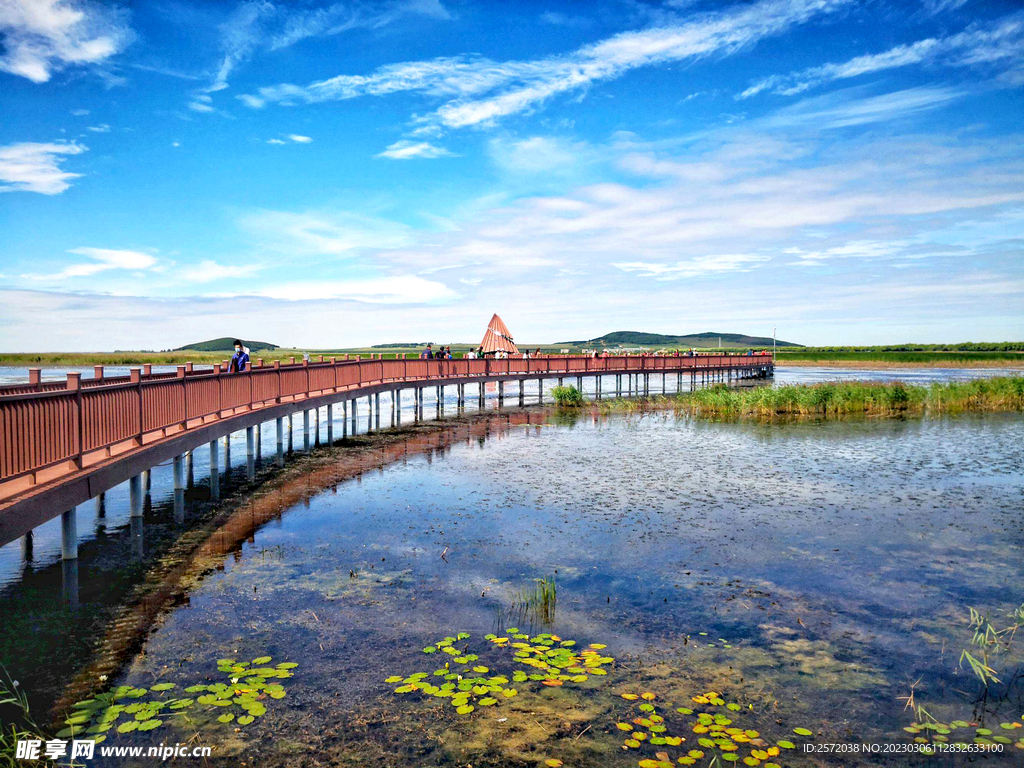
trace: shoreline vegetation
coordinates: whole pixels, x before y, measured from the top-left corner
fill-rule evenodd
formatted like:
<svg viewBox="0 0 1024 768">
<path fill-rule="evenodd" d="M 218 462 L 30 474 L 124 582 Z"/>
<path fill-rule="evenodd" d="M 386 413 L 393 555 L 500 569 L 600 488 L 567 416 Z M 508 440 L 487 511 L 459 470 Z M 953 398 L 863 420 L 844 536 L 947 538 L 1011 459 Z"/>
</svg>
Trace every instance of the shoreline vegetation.
<svg viewBox="0 0 1024 768">
<path fill-rule="evenodd" d="M 850 415 L 879 416 L 931 416 L 970 413 L 1024 412 L 1024 376 L 1011 376 L 956 382 L 935 383 L 928 386 L 911 385 L 895 382 L 840 382 L 772 387 L 765 386 L 737 388 L 719 385 L 691 392 L 636 399 L 619 399 L 584 402 L 574 387 L 562 387 L 555 390 L 556 403 L 567 408 L 589 407 L 602 413 L 671 410 L 700 418 L 742 418 L 769 419 L 780 416 L 804 416 L 832 418 Z"/>
<path fill-rule="evenodd" d="M 921 368 L 1024 368 L 1024 352 L 1015 349 L 974 351 L 928 349 L 899 351 L 889 349 L 809 348 L 788 348 L 777 351 L 776 362 L 777 366 L 851 368 L 856 369 Z M 127 351 L 79 353 L 57 352 L 0 353 L 0 366 L 21 367 L 79 367 L 85 369 L 97 365 L 116 366 L 179 365 L 191 362 L 198 365 L 210 365 L 230 359 L 230 353 L 192 350 L 171 350 L 167 351 Z M 357 348 L 333 350 L 305 350 L 317 361 L 322 354 L 328 361 L 332 356 L 342 358 L 346 354 L 368 356 L 372 353 L 378 353 L 388 360 L 399 354 L 418 355 L 420 347 L 384 348 Z M 292 357 L 301 362 L 304 350 L 279 348 L 272 350 L 253 350 L 252 357 L 254 361 L 262 358 L 267 365 L 278 359 L 287 363 Z M 531 350 L 539 348 L 545 354 L 560 354 L 561 350 L 550 345 L 528 345 Z M 452 344 L 453 353 L 460 358 L 472 346 Z M 719 351 L 736 353 L 742 350 L 732 348 Z M 719 349 L 698 350 L 703 353 L 715 353 Z M 581 350 L 573 349 L 577 355 Z"/>
</svg>

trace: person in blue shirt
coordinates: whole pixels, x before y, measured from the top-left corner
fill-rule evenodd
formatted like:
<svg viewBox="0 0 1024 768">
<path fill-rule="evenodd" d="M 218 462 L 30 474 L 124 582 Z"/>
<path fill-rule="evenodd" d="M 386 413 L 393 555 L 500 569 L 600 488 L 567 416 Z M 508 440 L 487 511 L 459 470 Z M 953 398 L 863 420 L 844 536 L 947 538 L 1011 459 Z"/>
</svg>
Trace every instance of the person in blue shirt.
<svg viewBox="0 0 1024 768">
<path fill-rule="evenodd" d="M 229 372 L 233 373 L 246 371 L 249 367 L 250 363 L 250 358 L 240 339 L 235 339 L 234 342 L 235 353 L 229 363 Z"/>
</svg>

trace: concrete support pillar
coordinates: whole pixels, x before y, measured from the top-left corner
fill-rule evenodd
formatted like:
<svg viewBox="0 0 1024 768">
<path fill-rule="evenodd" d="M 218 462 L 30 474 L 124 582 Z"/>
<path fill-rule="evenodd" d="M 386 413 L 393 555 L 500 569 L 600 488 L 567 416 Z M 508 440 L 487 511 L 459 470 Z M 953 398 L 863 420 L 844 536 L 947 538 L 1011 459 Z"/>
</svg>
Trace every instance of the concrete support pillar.
<svg viewBox="0 0 1024 768">
<path fill-rule="evenodd" d="M 287 449 L 290 454 L 293 450 L 294 438 L 294 433 L 293 414 L 290 413 L 288 416 L 288 424 Z"/>
<path fill-rule="evenodd" d="M 251 483 L 255 478 L 255 428 L 251 426 L 246 428 L 246 466 L 247 478 Z"/>
<path fill-rule="evenodd" d="M 520 379 L 518 382 L 518 393 L 519 407 L 525 407 L 525 379 Z"/>
<path fill-rule="evenodd" d="M 189 450 L 186 455 L 186 487 L 190 488 L 194 486 L 194 450 Z"/>
<path fill-rule="evenodd" d="M 143 503 L 142 480 L 141 475 L 135 475 L 129 479 L 130 516 L 135 517 L 141 517 L 143 513 Z M 216 453 L 215 447 L 212 452 Z"/>
<path fill-rule="evenodd" d="M 78 557 L 76 510 L 73 508 L 62 513 L 61 520 L 61 543 L 62 559 L 67 560 L 72 560 Z"/>
<path fill-rule="evenodd" d="M 538 379 L 538 403 L 543 404 L 543 398 L 544 394 L 543 385 L 543 379 Z"/>
<path fill-rule="evenodd" d="M 504 381 L 498 381 L 498 408 L 503 407 L 504 399 Z"/>
<path fill-rule="evenodd" d="M 558 377 L 557 382 L 558 380 L 558 386 L 561 387 L 563 386 L 563 377 Z"/>
<path fill-rule="evenodd" d="M 64 602 L 72 609 L 78 608 L 79 604 L 79 572 L 78 560 L 77 557 L 72 559 L 66 559 L 62 560 L 62 593 Z"/>
<path fill-rule="evenodd" d="M 357 432 L 358 422 L 357 399 L 353 398 L 351 401 L 351 413 L 352 433 L 354 436 Z"/>
<path fill-rule="evenodd" d="M 396 426 L 401 424 L 401 412 L 402 398 L 401 389 L 399 388 L 394 390 L 392 396 L 393 398 L 395 421 Z"/>
<path fill-rule="evenodd" d="M 217 439 L 209 442 L 210 460 L 210 495 L 213 500 L 219 500 L 220 496 L 219 469 L 219 457 Z"/>
<path fill-rule="evenodd" d="M 333 444 L 334 439 L 333 434 L 334 419 L 333 410 L 333 404 L 327 404 L 327 439 L 329 444 Z"/>
<path fill-rule="evenodd" d="M 375 427 L 379 432 L 380 428 L 380 393 L 374 393 L 374 399 Z"/>
<path fill-rule="evenodd" d="M 485 382 L 481 381 L 478 385 L 478 406 L 479 410 L 485 410 Z"/>
<path fill-rule="evenodd" d="M 223 466 L 225 474 L 225 481 L 229 481 L 228 474 L 231 468 L 231 454 L 230 447 L 231 449 L 230 441 L 231 435 L 229 434 L 224 437 L 224 459 Z"/>
<path fill-rule="evenodd" d="M 142 488 L 144 496 L 149 496 L 151 492 L 151 469 L 146 469 L 141 473 L 142 477 Z"/>
<path fill-rule="evenodd" d="M 622 374 L 616 374 L 616 396 L 621 398 L 622 390 Z"/>
<path fill-rule="evenodd" d="M 303 413 L 303 449 L 308 451 L 310 447 L 310 410 L 304 408 Z"/>
<path fill-rule="evenodd" d="M 576 387 L 578 391 L 583 392 L 583 376 L 577 376 L 577 382 Z"/>
<path fill-rule="evenodd" d="M 343 429 L 342 433 L 342 437 L 346 438 L 348 434 L 348 401 L 342 401 L 342 425 Z"/>
<path fill-rule="evenodd" d="M 284 466 L 284 421 L 283 417 L 279 417 L 275 420 L 276 434 L 276 459 L 279 466 Z"/>
<path fill-rule="evenodd" d="M 179 524 L 184 522 L 184 459 L 183 455 L 176 455 L 172 461 L 173 489 L 174 498 L 173 504 L 175 522 Z"/>
<path fill-rule="evenodd" d="M 24 563 L 31 563 L 34 557 L 33 552 L 33 532 L 31 530 L 22 536 L 21 540 L 22 558 Z"/>
<path fill-rule="evenodd" d="M 602 384 L 602 376 L 595 376 L 595 399 L 600 400 L 602 395 L 601 382 Z"/>
<path fill-rule="evenodd" d="M 95 506 L 95 510 L 97 518 L 105 518 L 105 493 L 100 493 L 94 498 Z"/>
<path fill-rule="evenodd" d="M 256 450 L 255 455 L 257 460 L 261 460 L 262 456 L 262 422 L 255 426 L 255 440 Z"/>
<path fill-rule="evenodd" d="M 436 386 L 436 418 L 440 418 L 444 411 L 444 386 Z"/>
</svg>

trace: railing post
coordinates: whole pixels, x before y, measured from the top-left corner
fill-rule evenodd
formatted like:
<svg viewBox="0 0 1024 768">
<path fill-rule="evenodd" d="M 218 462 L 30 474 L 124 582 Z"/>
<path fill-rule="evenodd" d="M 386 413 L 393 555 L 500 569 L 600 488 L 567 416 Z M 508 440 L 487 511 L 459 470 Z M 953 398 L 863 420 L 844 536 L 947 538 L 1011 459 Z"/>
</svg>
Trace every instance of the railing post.
<svg viewBox="0 0 1024 768">
<path fill-rule="evenodd" d="M 104 377 L 104 365 L 94 365 L 94 380 L 101 381 Z"/>
<path fill-rule="evenodd" d="M 83 462 L 84 448 L 84 420 L 81 385 L 81 374 L 77 372 L 72 372 L 67 374 L 67 381 L 66 386 L 68 390 L 75 391 L 77 418 L 77 442 L 75 455 L 73 461 L 77 467 L 81 468 Z"/>
<path fill-rule="evenodd" d="M 41 368 L 28 368 L 29 378 L 29 384 L 38 392 L 41 388 Z"/>
<path fill-rule="evenodd" d="M 187 428 L 188 412 L 187 387 L 185 379 L 186 375 L 186 367 L 180 364 L 177 368 L 177 376 L 182 385 L 182 399 L 183 409 L 182 414 L 183 416 L 181 424 L 183 430 Z"/>
<path fill-rule="evenodd" d="M 277 389 L 277 395 L 274 401 L 278 404 L 282 402 L 282 385 L 281 362 L 280 360 L 275 360 L 273 364 L 276 371 Z"/>
<path fill-rule="evenodd" d="M 140 447 L 143 445 L 143 404 L 141 378 L 141 368 L 130 368 L 130 381 L 136 385 L 135 389 L 138 401 L 139 430 L 137 439 Z"/>
</svg>

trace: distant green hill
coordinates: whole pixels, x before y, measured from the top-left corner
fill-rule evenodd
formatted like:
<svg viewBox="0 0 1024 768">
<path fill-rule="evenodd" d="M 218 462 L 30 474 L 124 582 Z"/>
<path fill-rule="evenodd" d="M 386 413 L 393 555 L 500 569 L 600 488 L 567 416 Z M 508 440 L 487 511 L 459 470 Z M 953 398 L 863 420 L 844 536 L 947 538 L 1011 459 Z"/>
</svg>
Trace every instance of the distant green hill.
<svg viewBox="0 0 1024 768">
<path fill-rule="evenodd" d="M 191 350 L 208 352 L 217 351 L 233 351 L 233 345 L 234 337 L 224 337 L 220 338 L 186 345 L 173 351 L 178 351 Z M 257 341 L 248 341 L 243 339 L 243 344 L 251 349 L 251 351 L 264 350 L 273 350 L 279 347 L 273 344 Z"/>
<path fill-rule="evenodd" d="M 720 341 L 722 348 L 751 347 L 763 347 L 772 345 L 772 339 L 768 337 L 757 337 L 740 334 L 707 332 L 687 335 L 670 335 L 629 331 L 616 331 L 591 340 L 562 342 L 563 344 L 575 346 L 610 347 L 627 346 L 660 347 L 694 347 L 703 348 L 718 347 Z M 780 347 L 798 347 L 803 346 L 792 342 L 777 340 L 776 344 Z"/>
</svg>

